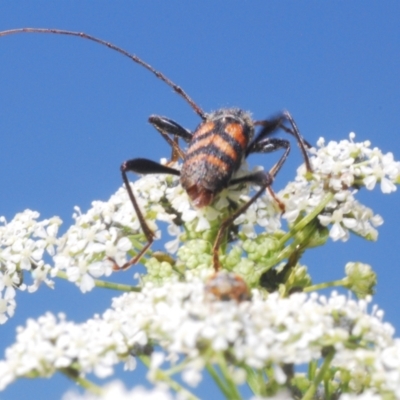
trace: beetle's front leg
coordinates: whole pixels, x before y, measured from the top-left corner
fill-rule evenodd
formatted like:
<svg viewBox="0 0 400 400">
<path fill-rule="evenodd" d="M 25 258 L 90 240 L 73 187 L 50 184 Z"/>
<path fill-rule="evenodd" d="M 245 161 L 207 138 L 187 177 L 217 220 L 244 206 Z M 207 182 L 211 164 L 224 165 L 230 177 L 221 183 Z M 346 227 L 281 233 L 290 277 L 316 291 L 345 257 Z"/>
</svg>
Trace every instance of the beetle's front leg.
<svg viewBox="0 0 400 400">
<path fill-rule="evenodd" d="M 122 178 L 129 196 L 131 202 L 138 218 L 142 230 L 147 240 L 146 244 L 137 255 L 120 267 L 113 259 L 109 258 L 109 260 L 113 262 L 113 270 L 124 270 L 137 263 L 151 246 L 154 240 L 155 234 L 148 225 L 138 204 L 131 187 L 127 176 L 127 172 L 133 172 L 146 175 L 147 174 L 163 174 L 180 175 L 180 171 L 147 159 L 138 158 L 125 161 L 121 166 Z"/>
<path fill-rule="evenodd" d="M 183 159 L 185 154 L 179 145 L 179 138 L 181 138 L 187 142 L 190 142 L 192 138 L 191 132 L 181 126 L 174 121 L 162 116 L 153 115 L 149 117 L 149 121 L 162 136 L 167 142 L 171 146 L 172 152 L 171 157 L 171 161 L 166 165 L 175 163 L 179 158 Z M 172 134 L 173 138 L 170 137 Z"/>
</svg>

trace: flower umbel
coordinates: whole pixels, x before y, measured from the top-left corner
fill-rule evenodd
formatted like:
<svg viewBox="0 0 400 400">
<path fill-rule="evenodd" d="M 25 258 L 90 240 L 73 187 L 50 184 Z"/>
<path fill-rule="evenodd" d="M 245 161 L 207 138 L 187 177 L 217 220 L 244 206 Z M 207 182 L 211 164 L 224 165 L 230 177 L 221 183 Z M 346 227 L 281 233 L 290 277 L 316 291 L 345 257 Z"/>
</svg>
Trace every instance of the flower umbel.
<svg viewBox="0 0 400 400">
<path fill-rule="evenodd" d="M 0 323 L 5 323 L 15 312 L 17 290 L 35 291 L 43 281 L 53 288 L 56 276 L 76 284 L 84 294 L 98 286 L 127 292 L 113 299 L 113 305 L 101 315 L 80 324 L 69 322 L 65 315 L 48 313 L 18 329 L 16 342 L 6 350 L 4 360 L 0 362 L 0 388 L 4 388 L 19 377 L 39 377 L 61 372 L 100 396 L 102 390 L 85 379 L 92 374 L 102 378 L 113 374 L 115 365 L 122 362 L 131 371 L 139 360 L 149 368 L 148 379 L 157 386 L 156 395 L 166 399 L 172 398 L 168 388 L 187 398 L 196 399 L 190 390 L 200 384 L 206 370 L 226 398 L 241 398 L 238 387 L 247 383 L 257 398 L 286 397 L 311 399 L 315 395 L 333 399 L 343 393 L 366 393 L 399 396 L 400 346 L 392 327 L 382 321 L 383 313 L 377 309 L 367 310 L 376 284 L 376 275 L 370 266 L 356 261 L 346 265 L 344 277 L 336 281 L 314 284 L 307 268 L 301 261 L 303 254 L 310 248 L 324 245 L 328 239 L 346 241 L 353 233 L 368 240 L 377 240 L 377 227 L 383 223 L 382 218 L 356 199 L 360 189 L 380 187 L 383 193 L 393 193 L 400 180 L 400 163 L 395 161 L 391 153 L 383 154 L 378 148 L 370 149 L 370 142 L 355 143 L 353 133 L 350 139 L 326 144 L 321 138 L 316 149 L 310 149 L 313 174 L 299 166 L 296 178 L 277 194 L 285 209 L 267 191 L 231 224 L 223 239 L 219 256 L 222 272 L 213 271 L 213 247 L 219 230 L 225 219 L 251 198 L 250 188 L 241 185 L 223 190 L 211 205 L 200 210 L 192 206 L 177 177 L 150 174 L 135 181 L 131 186 L 144 217 L 157 239 L 140 261 L 147 272 L 138 275 L 135 286 L 117 284 L 104 279 L 110 277 L 116 264 L 123 265 L 146 245 L 146 240 L 125 188 L 121 188 L 106 202 L 95 201 L 86 214 L 75 208 L 74 223 L 63 235 L 57 236 L 61 220 L 56 217 L 40 221 L 38 213 L 26 209 L 9 222 L 2 218 L 0 229 Z M 336 286 L 351 290 L 360 300 L 333 293 L 327 297 L 317 295 L 316 290 Z M 114 392 L 130 396 L 123 388 L 116 386 L 103 391 L 105 397 Z M 160 251 L 157 240 L 166 233 L 172 237 Z M 296 367 L 308 364 L 308 374 L 302 374 Z M 174 380 L 178 374 L 183 384 Z"/>
<path fill-rule="evenodd" d="M 16 378 L 24 376 L 45 376 L 60 371 L 72 369 L 84 374 L 93 373 L 100 377 L 110 376 L 116 362 L 126 362 L 133 352 L 140 358 L 148 357 L 135 351 L 151 343 L 160 345 L 165 355 L 160 362 L 150 362 L 150 375 L 157 380 L 158 369 L 170 374 L 167 370 L 181 372 L 184 379 L 196 370 L 201 378 L 203 367 L 229 363 L 232 371 L 246 364 L 247 371 L 272 371 L 280 365 L 291 364 L 300 365 L 321 357 L 327 347 L 331 347 L 334 354 L 330 367 L 343 372 L 342 384 L 360 386 L 366 388 L 379 384 L 400 391 L 399 381 L 388 375 L 382 383 L 382 371 L 389 367 L 385 356 L 390 349 L 396 350 L 399 344 L 393 337 L 394 330 L 389 324 L 381 322 L 381 312 L 376 310 L 372 315 L 367 312 L 367 302 L 354 300 L 333 293 L 329 298 L 297 293 L 283 299 L 277 292 L 266 297 L 259 290 L 253 289 L 252 299 L 240 302 L 232 301 L 214 301 L 207 298 L 203 282 L 197 279 L 184 282 L 166 282 L 161 287 L 147 283 L 140 293 L 126 293 L 113 300 L 113 306 L 100 317 L 89 320 L 83 324 L 68 322 L 63 315 L 55 316 L 49 313 L 36 321 L 30 320 L 25 328 L 20 328 L 14 345 L 8 348 L 5 360 L 0 363 L 0 386 L 4 387 Z M 265 384 L 283 386 L 291 377 L 285 374 L 277 381 L 272 375 Z M 351 378 L 345 378 L 349 363 L 360 372 Z M 351 345 L 356 337 L 357 342 L 367 344 L 362 353 Z M 400 372 L 400 362 L 391 362 L 390 370 Z M 186 359 L 180 361 L 182 354 Z"/>
</svg>

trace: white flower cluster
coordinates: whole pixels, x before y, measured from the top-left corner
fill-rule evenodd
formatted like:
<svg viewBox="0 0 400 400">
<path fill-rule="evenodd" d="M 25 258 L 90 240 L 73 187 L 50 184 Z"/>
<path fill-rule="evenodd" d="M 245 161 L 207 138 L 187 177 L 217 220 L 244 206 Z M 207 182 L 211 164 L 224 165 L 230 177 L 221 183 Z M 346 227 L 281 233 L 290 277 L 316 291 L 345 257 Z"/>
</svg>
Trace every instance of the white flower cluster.
<svg viewBox="0 0 400 400">
<path fill-rule="evenodd" d="M 146 389 L 142 387 L 136 387 L 131 390 L 125 388 L 122 382 L 118 381 L 113 381 L 105 387 L 101 395 L 97 396 L 91 393 L 79 394 L 73 391 L 66 393 L 61 400 L 95 400 L 99 399 L 106 400 L 164 400 L 185 399 L 185 396 L 173 396 L 165 389 L 161 387 L 157 387 L 153 389 Z M 382 396 L 370 390 L 368 390 L 360 394 L 343 394 L 338 398 L 341 400 L 381 400 Z M 252 396 L 250 400 L 296 400 L 289 391 L 284 390 L 271 397 Z"/>
<path fill-rule="evenodd" d="M 48 376 L 63 368 L 75 368 L 82 374 L 93 373 L 100 377 L 109 376 L 113 371 L 113 366 L 122 360 L 133 366 L 133 355 L 148 345 L 159 345 L 165 353 L 153 352 L 148 378 L 156 379 L 159 368 L 166 368 L 169 363 L 182 372 L 182 379 L 191 386 L 196 386 L 201 379 L 201 373 L 206 363 L 216 363 L 223 357 L 233 366 L 231 373 L 238 385 L 247 377 L 239 366 L 244 364 L 257 370 L 270 366 L 276 369 L 275 378 L 282 386 L 287 379 L 279 365 L 292 363 L 298 365 L 320 358 L 323 350 L 330 347 L 336 349 L 332 365 L 338 367 L 337 380 L 351 369 L 350 387 L 390 391 L 400 396 L 400 342 L 393 339 L 394 329 L 389 324 L 382 322 L 382 312 L 376 309 L 368 315 L 366 301 L 356 301 L 334 293 L 329 297 L 296 293 L 287 298 L 280 298 L 276 292 L 265 298 L 255 289 L 251 301 L 210 301 L 200 279 L 189 282 L 169 282 L 160 287 L 147 283 L 140 293 L 127 293 L 113 300 L 113 308 L 106 311 L 103 315 L 78 325 L 67 321 L 64 316 L 56 317 L 49 313 L 36 320 L 28 320 L 26 328 L 19 328 L 16 343 L 6 350 L 5 359 L 0 362 L 0 390 L 20 376 Z M 185 361 L 180 365 L 180 355 L 186 355 Z"/>
<path fill-rule="evenodd" d="M 332 194 L 322 212 L 318 217 L 321 224 L 325 226 L 331 225 L 330 236 L 333 240 L 348 240 L 350 230 L 370 240 L 376 240 L 377 234 L 376 227 L 382 224 L 383 220 L 379 215 L 374 215 L 372 210 L 357 202 L 354 196 L 359 188 L 364 186 L 371 191 L 379 181 L 382 193 L 390 193 L 396 190 L 396 186 L 400 181 L 400 162 L 395 161 L 392 153 L 383 154 L 378 148 L 371 149 L 368 141 L 360 143 L 352 142 L 356 134 L 350 133 L 350 140 L 343 140 L 339 142 L 330 141 L 326 146 L 323 137 L 318 142 L 318 149 L 309 150 L 314 154 L 310 161 L 313 169 L 313 176 L 307 176 L 305 166 L 300 166 L 295 182 L 290 182 L 284 190 L 280 192 L 279 196 L 285 204 L 286 210 L 284 216 L 291 224 L 295 222 L 299 215 L 310 213 L 327 198 L 327 194 Z"/>
<path fill-rule="evenodd" d="M 0 230 L 0 323 L 4 323 L 13 313 L 15 306 L 15 288 L 25 289 L 25 285 L 22 281 L 24 270 L 32 274 L 33 284 L 28 287 L 33 292 L 41 282 L 52 283 L 49 277 L 63 274 L 84 292 L 92 290 L 95 285 L 95 278 L 111 275 L 114 264 L 122 265 L 141 250 L 147 242 L 125 188 L 121 188 L 106 202 L 95 201 L 89 211 L 83 215 L 78 208 L 74 216 L 75 222 L 63 236 L 57 237 L 58 228 L 61 222 L 57 217 L 37 222 L 38 213 L 27 210 L 6 224 L 3 218 Z M 349 140 L 325 144 L 322 138 L 318 143 L 320 149 L 311 149 L 312 175 L 306 173 L 304 166 L 298 169 L 298 177 L 277 195 L 285 205 L 286 210 L 284 216 L 292 227 L 300 218 L 315 212 L 323 226 L 330 226 L 330 235 L 333 240 L 346 240 L 352 231 L 369 239 L 377 239 L 376 227 L 382 223 L 382 218 L 355 200 L 356 189 L 362 186 L 372 189 L 378 181 L 384 193 L 392 192 L 400 180 L 400 163 L 393 160 L 391 152 L 385 155 L 377 149 L 370 149 L 368 142 L 354 143 L 352 134 Z M 188 245 L 178 255 L 179 264 L 187 266 L 191 259 L 193 265 L 201 264 L 211 267 L 211 254 L 204 254 L 204 261 L 195 261 L 190 252 L 190 245 L 186 238 L 201 239 L 210 244 L 210 232 L 215 232 L 224 217 L 229 214 L 232 201 L 240 205 L 245 203 L 250 197 L 243 187 L 230 188 L 222 192 L 212 206 L 199 210 L 193 208 L 177 177 L 164 175 L 148 175 L 137 180 L 131 185 L 144 216 L 150 228 L 160 237 L 162 232 L 156 223 L 165 222 L 168 233 L 175 237 L 165 245 L 167 252 L 171 254 L 182 248 L 181 241 Z M 235 223 L 245 237 L 253 239 L 260 228 L 269 233 L 277 232 L 281 227 L 281 211 L 276 201 L 267 193 L 250 206 L 248 210 L 237 218 Z M 53 266 L 43 258 L 45 252 L 53 258 Z M 143 262 L 158 263 L 153 259 L 144 258 Z M 247 166 L 243 165 L 240 174 L 244 174 Z M 172 270 L 171 264 L 163 263 Z M 146 256 L 153 254 L 150 249 Z M 195 242 L 192 247 L 199 247 Z"/>
<path fill-rule="evenodd" d="M 114 399 L 123 400 L 184 400 L 188 397 L 179 393 L 174 396 L 165 388 L 165 389 L 160 385 L 152 389 L 146 389 L 140 386 L 136 387 L 131 390 L 126 389 L 122 382 L 118 381 L 114 381 L 104 387 L 102 394 L 98 396 L 88 392 L 82 395 L 72 391 L 68 392 L 63 396 L 62 400 L 95 400 L 99 399 L 106 400 L 116 400 Z M 294 399 L 289 392 L 285 390 L 272 397 L 258 397 L 253 396 L 248 400 L 294 400 Z M 376 397 L 362 397 L 353 396 L 345 398 L 340 397 L 343 400 L 380 400 Z"/>
<path fill-rule="evenodd" d="M 53 284 L 48 277 L 49 271 L 53 277 L 60 271 L 64 271 L 68 279 L 78 285 L 83 292 L 93 289 L 96 278 L 112 274 L 113 261 L 122 266 L 130 256 L 137 254 L 146 242 L 138 220 L 124 188 L 120 188 L 107 202 L 96 201 L 87 213 L 83 214 L 77 209 L 74 225 L 61 237 L 56 237 L 61 220 L 57 217 L 37 222 L 38 213 L 28 210 L 18 215 L 8 224 L 2 219 L 3 225 L 0 229 L 0 323 L 4 323 L 13 313 L 15 306 L 15 287 L 25 288 L 22 278 L 23 271 L 31 271 L 33 282 L 28 289 L 34 291 L 42 281 Z M 369 142 L 353 143 L 354 135 L 350 135 L 351 140 L 324 144 L 323 138 L 318 141 L 319 150 L 312 149 L 313 154 L 311 161 L 313 168 L 312 176 L 306 176 L 304 166 L 299 168 L 298 175 L 279 195 L 286 208 L 285 217 L 291 225 L 301 216 L 313 212 L 331 194 L 318 217 L 321 225 L 330 226 L 330 235 L 333 240 L 347 240 L 350 230 L 373 241 L 378 236 L 375 227 L 382 223 L 382 218 L 355 200 L 354 196 L 358 187 L 365 186 L 371 190 L 379 181 L 384 194 L 394 191 L 400 178 L 400 163 L 393 160 L 392 153 L 383 154 L 377 149 L 370 149 Z M 137 180 L 132 187 L 150 228 L 160 236 L 156 221 L 167 222 L 167 231 L 176 238 L 166 244 L 167 251 L 172 254 L 178 249 L 183 229 L 174 222 L 178 216 L 186 229 L 198 234 L 210 229 L 211 224 L 218 225 L 229 207 L 228 198 L 241 205 L 250 198 L 240 187 L 223 191 L 212 206 L 197 210 L 192 207 L 186 193 L 178 182 L 178 178 L 164 175 L 149 175 Z M 267 194 L 260 198 L 234 222 L 247 237 L 254 238 L 256 225 L 271 233 L 276 232 L 281 226 L 281 212 L 276 202 Z M 54 259 L 53 269 L 43 258 L 45 250 Z"/>
<path fill-rule="evenodd" d="M 139 221 L 127 194 L 126 189 L 122 187 L 106 202 L 96 201 L 92 203 L 92 207 L 86 214 L 82 214 L 78 208 L 74 217 L 76 222 L 59 241 L 56 255 L 54 256 L 55 270 L 60 271 L 64 270 L 69 280 L 76 283 L 84 293 L 94 288 L 94 278 L 111 275 L 114 260 L 117 265 L 123 265 L 127 260 L 127 253 L 133 250 L 133 254 L 142 248 L 146 242 L 145 238 L 141 230 Z M 168 221 L 172 224 L 173 215 L 168 214 L 160 203 L 161 199 L 165 195 L 166 183 L 166 177 L 152 175 L 138 180 L 132 186 L 139 205 L 142 210 L 150 228 L 157 233 L 156 220 Z"/>
<path fill-rule="evenodd" d="M 104 388 L 101 395 L 97 396 L 91 393 L 80 394 L 72 391 L 67 393 L 63 396 L 62 400 L 95 400 L 100 398 L 103 400 L 172 400 L 177 398 L 171 395 L 168 390 L 161 387 L 157 387 L 153 389 L 149 389 L 139 386 L 131 390 L 125 388 L 122 382 L 118 381 L 113 381 Z"/>
<path fill-rule="evenodd" d="M 383 222 L 381 216 L 373 214 L 372 210 L 359 203 L 354 197 L 359 187 L 364 186 L 371 190 L 378 181 L 384 193 L 394 191 L 400 179 L 400 163 L 393 160 L 392 153 L 384 155 L 377 149 L 370 149 L 369 142 L 353 143 L 354 134 L 350 134 L 351 141 L 330 142 L 325 146 L 323 139 L 318 141 L 319 149 L 312 149 L 311 163 L 313 168 L 312 177 L 306 175 L 304 165 L 298 171 L 298 177 L 277 195 L 285 205 L 286 211 L 283 216 L 292 225 L 300 215 L 310 214 L 326 199 L 327 193 L 331 195 L 318 217 L 321 224 L 325 226 L 331 225 L 330 235 L 333 240 L 348 240 L 350 230 L 372 241 L 377 238 L 377 232 L 375 228 Z M 78 216 L 75 224 L 66 235 L 55 259 L 56 267 L 67 271 L 69 279 L 78 283 L 84 292 L 94 287 L 93 278 L 111 273 L 111 266 L 106 257 L 111 257 L 121 266 L 126 260 L 126 253 L 131 249 L 136 237 L 137 250 L 147 242 L 141 232 L 139 223 L 125 190 L 121 188 L 108 202 L 95 202 L 87 214 Z M 242 187 L 224 190 L 213 205 L 199 210 L 192 207 L 186 193 L 180 185 L 176 177 L 156 176 L 152 175 L 143 177 L 135 182 L 132 187 L 150 227 L 161 236 L 156 224 L 156 220 L 166 222 L 168 232 L 176 238 L 166 244 L 167 251 L 173 253 L 178 249 L 182 228 L 174 223 L 177 215 L 188 230 L 196 233 L 207 232 L 213 223 L 217 227 L 229 204 L 228 198 L 242 205 L 251 198 Z M 267 192 L 234 221 L 243 234 L 249 238 L 256 237 L 256 225 L 272 234 L 281 228 L 281 209 Z M 245 166 L 238 174 L 244 174 Z"/>
<path fill-rule="evenodd" d="M 55 246 L 57 239 L 58 228 L 61 224 L 61 220 L 56 217 L 41 221 L 36 221 L 40 214 L 31 210 L 27 210 L 16 215 L 13 220 L 8 223 L 3 216 L 0 220 L 0 324 L 3 324 L 10 317 L 14 314 L 15 304 L 16 286 L 20 290 L 27 290 L 33 293 L 43 281 L 50 286 L 54 283 L 46 277 L 52 267 L 43 260 L 46 251 L 52 257 L 55 253 Z M 24 281 L 23 271 L 30 271 L 33 283 L 27 285 Z"/>
</svg>

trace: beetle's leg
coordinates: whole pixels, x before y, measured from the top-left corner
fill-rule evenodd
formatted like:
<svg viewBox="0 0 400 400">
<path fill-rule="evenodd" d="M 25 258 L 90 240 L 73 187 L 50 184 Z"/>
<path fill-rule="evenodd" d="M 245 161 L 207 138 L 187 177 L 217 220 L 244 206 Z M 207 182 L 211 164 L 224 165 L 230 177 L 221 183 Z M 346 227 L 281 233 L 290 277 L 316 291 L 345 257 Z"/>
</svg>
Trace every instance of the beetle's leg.
<svg viewBox="0 0 400 400">
<path fill-rule="evenodd" d="M 240 207 L 232 214 L 223 221 L 216 237 L 213 247 L 213 264 L 216 271 L 220 270 L 219 253 L 219 249 L 225 236 L 225 232 L 238 216 L 244 212 L 264 193 L 267 188 L 278 203 L 280 208 L 284 210 L 284 205 L 277 198 L 271 187 L 272 182 L 286 160 L 290 151 L 290 143 L 286 140 L 265 137 L 259 139 L 257 143 L 253 143 L 251 152 L 269 153 L 282 148 L 286 150 L 278 161 L 273 167 L 270 172 L 260 171 L 238 178 L 230 180 L 230 185 L 234 185 L 240 183 L 247 183 L 261 187 L 252 198 L 246 203 Z"/>
<path fill-rule="evenodd" d="M 223 221 L 219 229 L 212 249 L 213 255 L 213 265 L 216 272 L 220 269 L 219 253 L 219 249 L 223 240 L 225 236 L 226 231 L 232 223 L 237 217 L 248 209 L 264 192 L 265 188 L 271 185 L 273 178 L 271 174 L 264 171 L 260 171 L 253 174 L 238 179 L 235 183 L 245 182 L 254 184 L 261 187 L 253 197 L 246 203 L 240 207 L 233 213 Z"/>
<path fill-rule="evenodd" d="M 250 144 L 247 149 L 246 156 L 253 152 L 257 152 L 258 151 L 253 149 L 259 145 L 257 144 L 269 135 L 273 133 L 279 129 L 281 129 L 295 137 L 297 141 L 303 156 L 307 170 L 307 171 L 312 172 L 312 170 L 309 159 L 306 149 L 312 147 L 302 136 L 293 118 L 289 112 L 285 111 L 277 117 L 271 120 L 254 121 L 254 125 L 262 126 L 262 128 Z M 284 125 L 285 122 L 289 122 L 290 128 Z"/>
<path fill-rule="evenodd" d="M 171 161 L 167 164 L 172 164 L 176 162 L 179 158 L 184 159 L 184 154 L 183 150 L 179 147 L 179 138 L 181 138 L 188 143 L 192 139 L 192 135 L 189 131 L 178 124 L 174 121 L 162 116 L 153 115 L 149 117 L 149 121 L 162 136 L 172 148 Z M 172 135 L 173 139 L 169 136 Z"/>
<path fill-rule="evenodd" d="M 246 155 L 253 153 L 269 153 L 274 152 L 280 149 L 285 149 L 284 153 L 278 161 L 272 168 L 270 171 L 270 173 L 274 178 L 279 171 L 286 160 L 290 152 L 291 147 L 290 142 L 284 139 L 272 138 L 265 137 L 263 138 L 259 138 L 258 141 L 251 143 L 251 149 L 247 151 Z M 230 185 L 236 184 L 241 178 L 236 179 L 231 179 Z"/>
<path fill-rule="evenodd" d="M 153 243 L 155 235 L 148 225 L 138 204 L 131 187 L 127 176 L 127 172 L 133 172 L 145 175 L 148 174 L 170 174 L 179 176 L 180 172 L 174 169 L 147 159 L 135 158 L 124 162 L 121 167 L 122 178 L 129 196 L 131 202 L 133 206 L 144 234 L 147 240 L 147 243 L 136 256 L 121 266 L 118 266 L 114 259 L 109 259 L 114 263 L 113 270 L 124 270 L 137 263 L 145 253 L 151 245 Z"/>
<path fill-rule="evenodd" d="M 285 149 L 284 153 L 277 163 L 273 167 L 270 172 L 272 176 L 276 176 L 283 164 L 286 160 L 289 154 L 290 150 L 290 142 L 284 139 L 272 138 L 265 137 L 260 139 L 256 142 L 253 142 L 252 146 L 251 153 L 268 153 L 273 152 L 280 149 Z M 281 202 L 272 189 L 270 185 L 266 188 L 270 194 L 274 199 L 278 205 L 282 212 L 286 211 L 285 210 L 284 204 Z M 238 179 L 234 179 L 230 181 L 230 185 L 238 183 Z"/>
</svg>

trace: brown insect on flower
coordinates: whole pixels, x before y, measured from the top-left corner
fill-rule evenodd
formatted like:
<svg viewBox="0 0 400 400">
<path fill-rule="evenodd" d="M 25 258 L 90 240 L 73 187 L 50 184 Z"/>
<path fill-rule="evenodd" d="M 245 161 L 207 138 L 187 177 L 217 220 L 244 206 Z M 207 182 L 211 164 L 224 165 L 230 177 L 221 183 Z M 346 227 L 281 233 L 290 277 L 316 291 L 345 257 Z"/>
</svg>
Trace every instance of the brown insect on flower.
<svg viewBox="0 0 400 400">
<path fill-rule="evenodd" d="M 149 227 L 139 207 L 128 180 L 127 173 L 132 172 L 140 174 L 172 174 L 180 177 L 180 183 L 186 191 L 194 206 L 200 208 L 210 205 L 216 197 L 223 189 L 241 183 L 253 185 L 259 188 L 250 200 L 237 209 L 222 222 L 213 245 L 213 265 L 216 272 L 220 269 L 219 250 L 226 233 L 233 221 L 263 194 L 266 188 L 275 197 L 271 188 L 274 179 L 284 163 L 290 151 L 290 144 L 287 140 L 269 137 L 279 129 L 295 137 L 302 153 L 307 170 L 312 171 L 306 149 L 310 146 L 301 135 L 290 113 L 286 111 L 269 120 L 252 120 L 249 113 L 237 108 L 223 108 L 214 112 L 207 114 L 188 96 L 184 90 L 158 71 L 138 57 L 110 43 L 84 33 L 53 29 L 23 28 L 0 32 L 0 36 L 18 33 L 37 33 L 58 34 L 81 37 L 108 47 L 128 57 L 154 74 L 169 86 L 189 104 L 202 120 L 197 128 L 193 131 L 188 130 L 172 120 L 165 117 L 156 115 L 150 116 L 149 121 L 168 143 L 172 149 L 172 161 L 183 160 L 181 171 L 144 158 L 135 158 L 124 162 L 121 167 L 122 177 L 143 231 L 147 239 L 147 243 L 139 253 L 121 267 L 115 265 L 115 269 L 126 269 L 139 261 L 154 241 L 155 234 Z M 284 151 L 282 156 L 269 172 L 263 171 L 253 172 L 241 177 L 235 177 L 235 173 L 250 154 L 257 153 L 270 153 L 280 149 Z M 181 138 L 187 145 L 187 151 L 181 149 L 178 142 Z M 261 129 L 256 133 L 256 127 Z"/>
<path fill-rule="evenodd" d="M 245 281 L 238 275 L 232 272 L 229 272 L 225 270 L 214 273 L 207 281 L 205 287 L 206 298 L 212 301 L 229 301 L 233 300 L 239 303 L 243 301 L 250 300 L 251 296 L 249 289 Z"/>
</svg>

